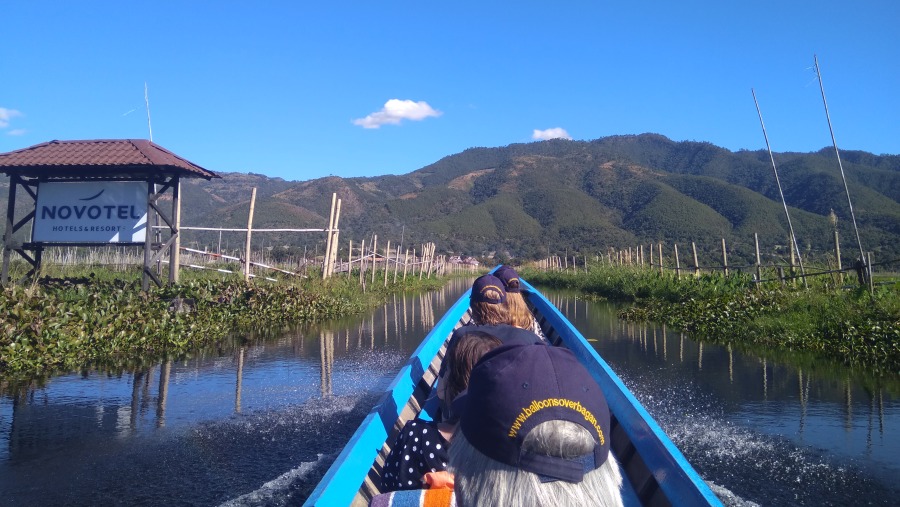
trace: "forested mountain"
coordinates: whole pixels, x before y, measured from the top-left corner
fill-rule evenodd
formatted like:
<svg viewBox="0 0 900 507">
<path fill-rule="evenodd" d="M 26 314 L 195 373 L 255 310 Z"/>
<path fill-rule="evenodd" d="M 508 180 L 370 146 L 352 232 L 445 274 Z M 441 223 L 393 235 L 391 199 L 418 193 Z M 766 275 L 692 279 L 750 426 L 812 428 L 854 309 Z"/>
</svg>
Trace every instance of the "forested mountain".
<svg viewBox="0 0 900 507">
<path fill-rule="evenodd" d="M 723 237 L 728 243 L 730 257 L 747 260 L 753 253 L 753 234 L 758 232 L 762 250 L 768 255 L 786 255 L 788 227 L 767 151 L 731 151 L 704 142 L 675 142 L 657 134 L 613 136 L 590 141 L 551 140 L 496 148 L 472 148 L 405 175 L 358 178 L 327 177 L 298 183 L 256 174 L 224 173 L 221 181 L 184 180 L 183 226 L 246 227 L 251 187 L 257 188 L 254 228 L 325 228 L 334 191 L 342 201 L 340 228 L 342 247 L 377 234 L 382 242 L 403 240 L 407 246 L 433 240 L 442 252 L 481 256 L 494 252 L 502 259 L 526 259 L 567 252 L 591 253 L 652 242 L 677 243 L 687 251 L 692 241 L 706 255 L 718 255 Z M 846 195 L 833 148 L 813 153 L 775 153 L 775 160 L 798 241 L 809 256 L 833 249 L 833 235 L 829 215 L 834 210 L 846 259 L 858 256 Z M 900 156 L 843 151 L 841 157 L 864 249 L 883 260 L 900 258 Z M 267 233 L 254 236 L 254 243 L 274 247 L 323 244 L 324 235 Z M 215 246 L 218 236 L 186 231 L 185 242 Z M 234 232 L 225 241 L 235 248 L 244 238 Z"/>
</svg>

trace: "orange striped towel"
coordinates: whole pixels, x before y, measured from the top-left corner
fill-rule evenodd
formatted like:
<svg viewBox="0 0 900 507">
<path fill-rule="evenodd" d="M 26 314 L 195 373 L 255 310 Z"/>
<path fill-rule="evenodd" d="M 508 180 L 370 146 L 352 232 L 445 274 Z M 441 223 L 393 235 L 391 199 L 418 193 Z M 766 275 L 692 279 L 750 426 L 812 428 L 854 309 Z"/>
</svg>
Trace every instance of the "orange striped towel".
<svg viewBox="0 0 900 507">
<path fill-rule="evenodd" d="M 406 490 L 398 491 L 376 495 L 370 502 L 369 507 L 456 507 L 455 495 L 451 489 L 425 489 L 423 490 Z"/>
</svg>

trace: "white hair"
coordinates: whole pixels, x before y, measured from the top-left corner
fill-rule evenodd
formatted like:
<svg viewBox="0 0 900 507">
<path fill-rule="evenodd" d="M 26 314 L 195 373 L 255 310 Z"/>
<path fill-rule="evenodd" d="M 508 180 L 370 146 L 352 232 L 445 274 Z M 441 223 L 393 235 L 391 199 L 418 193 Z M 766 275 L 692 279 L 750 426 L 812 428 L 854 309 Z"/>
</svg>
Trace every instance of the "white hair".
<svg viewBox="0 0 900 507">
<path fill-rule="evenodd" d="M 595 506 L 618 507 L 623 505 L 620 491 L 622 478 L 618 464 L 611 452 L 605 463 L 598 468 L 585 474 L 581 483 L 570 483 L 562 480 L 542 483 L 538 475 L 491 459 L 473 447 L 458 428 L 449 451 L 449 467 L 455 477 L 455 494 L 459 507 L 494 506 L 500 505 L 512 507 L 539 506 Z M 591 453 L 596 444 L 590 432 L 580 425 L 567 421 L 549 421 L 536 426 L 528 435 L 523 443 L 524 449 L 535 453 L 566 458 L 572 458 Z"/>
</svg>

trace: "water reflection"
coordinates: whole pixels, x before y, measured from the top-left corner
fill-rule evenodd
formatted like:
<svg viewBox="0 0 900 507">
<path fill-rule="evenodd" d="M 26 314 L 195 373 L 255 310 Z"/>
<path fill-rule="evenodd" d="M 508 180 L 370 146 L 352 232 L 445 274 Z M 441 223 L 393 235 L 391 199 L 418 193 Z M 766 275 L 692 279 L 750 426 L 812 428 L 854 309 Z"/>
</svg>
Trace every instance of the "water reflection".
<svg viewBox="0 0 900 507">
<path fill-rule="evenodd" d="M 660 326 L 618 321 L 615 304 L 581 299 L 571 293 L 548 291 L 544 294 L 578 327 L 688 457 L 704 478 L 737 494 L 738 498 L 763 504 L 852 504 L 862 498 L 874 505 L 893 505 L 897 494 L 896 478 L 900 476 L 900 419 L 899 378 L 875 381 L 842 366 L 800 356 L 783 358 L 766 352 L 692 341 L 689 336 Z"/>
<path fill-rule="evenodd" d="M 200 504 L 213 504 L 240 496 L 303 463 L 316 464 L 339 448 L 374 402 L 370 394 L 382 391 L 441 314 L 470 286 L 471 280 L 459 279 L 436 292 L 392 297 L 387 304 L 368 315 L 301 327 L 260 330 L 238 335 L 211 348 L 197 351 L 190 357 L 168 361 L 130 372 L 91 372 L 53 377 L 44 383 L 0 393 L 0 489 L 10 502 L 26 505 L 42 503 L 80 505 L 121 502 L 126 498 L 141 498 L 149 491 Z M 220 461 L 235 458 L 241 465 L 223 470 Z M 93 495 L 106 488 L 112 493 L 106 502 Z M 159 476 L 156 484 L 146 484 L 145 475 Z M 54 484 L 46 484 L 48 470 L 55 474 Z"/>
<path fill-rule="evenodd" d="M 51 378 L 46 384 L 0 394 L 0 503 L 19 504 L 114 505 L 118 504 L 281 505 L 301 503 L 401 366 L 441 315 L 472 282 L 460 279 L 439 292 L 396 297 L 370 314 L 314 326 L 257 330 L 179 359 L 130 372 L 88 372 Z M 546 295 L 579 328 L 719 494 L 737 503 L 826 505 L 853 504 L 862 498 L 871 505 L 894 505 L 898 492 L 893 482 L 900 476 L 900 425 L 899 379 L 879 384 L 839 366 L 718 345 L 698 342 L 668 328 L 618 321 L 612 304 L 580 299 L 571 294 L 547 290 Z"/>
</svg>

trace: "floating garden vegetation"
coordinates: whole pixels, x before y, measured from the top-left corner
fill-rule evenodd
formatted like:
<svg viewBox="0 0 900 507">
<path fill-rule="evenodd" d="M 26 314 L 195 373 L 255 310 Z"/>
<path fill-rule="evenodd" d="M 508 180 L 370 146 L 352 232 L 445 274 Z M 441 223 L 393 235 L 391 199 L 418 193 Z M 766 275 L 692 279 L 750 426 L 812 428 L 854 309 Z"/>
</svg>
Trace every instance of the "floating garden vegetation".
<svg viewBox="0 0 900 507">
<path fill-rule="evenodd" d="M 768 350 L 814 352 L 864 370 L 871 374 L 893 376 L 900 372 L 900 284 L 879 286 L 871 295 L 867 288 L 839 289 L 827 286 L 823 281 L 811 282 L 810 286 L 774 283 L 757 287 L 748 275 L 737 274 L 729 276 L 705 275 L 700 277 L 665 275 L 646 269 L 611 266 L 597 266 L 584 273 L 526 271 L 522 275 L 532 283 L 579 290 L 588 294 L 635 303 L 620 312 L 620 317 L 630 320 L 653 320 L 688 332 L 697 340 L 719 343 L 734 343 Z"/>
<path fill-rule="evenodd" d="M 324 320 L 360 312 L 383 302 L 388 294 L 410 289 L 440 288 L 445 279 L 412 279 L 387 284 L 374 284 L 364 291 L 354 279 L 339 277 L 328 279 L 283 280 L 277 283 L 253 282 L 194 273 L 180 284 L 142 293 L 139 277 L 96 270 L 83 276 L 68 276 L 64 278 L 46 278 L 27 286 L 12 285 L 0 291 L 0 380 L 24 379 L 92 367 L 124 364 L 149 358 L 180 357 L 197 348 L 216 343 L 232 333 L 245 329 Z"/>
</svg>

